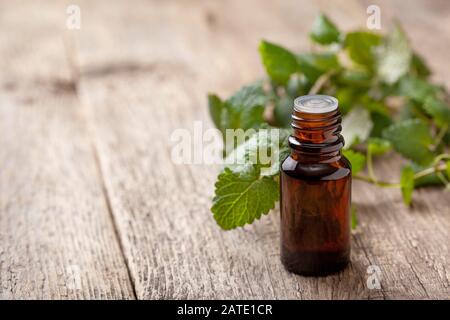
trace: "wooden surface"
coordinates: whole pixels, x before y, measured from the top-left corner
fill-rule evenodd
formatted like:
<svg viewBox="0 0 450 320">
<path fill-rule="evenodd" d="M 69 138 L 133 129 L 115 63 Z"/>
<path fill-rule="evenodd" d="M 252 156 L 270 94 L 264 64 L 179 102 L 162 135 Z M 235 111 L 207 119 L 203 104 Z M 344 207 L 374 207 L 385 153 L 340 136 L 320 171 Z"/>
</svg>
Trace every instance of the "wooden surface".
<svg viewBox="0 0 450 320">
<path fill-rule="evenodd" d="M 420 190 L 414 196 L 414 208 L 406 209 L 397 190 L 381 190 L 358 182 L 354 185 L 353 198 L 359 209 L 360 228 L 352 237 L 352 264 L 344 272 L 324 278 L 306 278 L 287 273 L 279 261 L 278 210 L 245 228 L 226 232 L 218 228 L 209 211 L 215 178 L 219 168 L 205 165 L 175 165 L 170 158 L 171 147 L 170 134 L 177 128 L 193 129 L 194 120 L 202 120 L 205 128 L 212 126 L 207 114 L 206 93 L 212 91 L 224 96 L 263 74 L 256 48 L 261 38 L 281 43 L 294 50 L 306 50 L 310 45 L 305 35 L 318 11 L 325 11 L 345 30 L 365 25 L 367 4 L 381 5 L 383 31 L 387 30 L 394 16 L 402 21 L 416 49 L 425 56 L 434 70 L 436 80 L 450 86 L 450 64 L 448 58 L 450 6 L 444 1 L 237 1 L 135 1 L 131 4 L 105 1 L 76 1 L 81 8 L 81 30 L 68 31 L 65 26 L 67 1 L 0 1 L 0 278 L 0 298 L 120 298 L 124 299 L 231 298 L 359 299 L 428 298 L 450 298 L 450 196 L 439 189 Z M 377 265 L 381 272 L 381 289 L 369 290 L 367 267 Z M 393 176 L 399 159 L 392 158 L 378 165 L 377 170 Z"/>
</svg>

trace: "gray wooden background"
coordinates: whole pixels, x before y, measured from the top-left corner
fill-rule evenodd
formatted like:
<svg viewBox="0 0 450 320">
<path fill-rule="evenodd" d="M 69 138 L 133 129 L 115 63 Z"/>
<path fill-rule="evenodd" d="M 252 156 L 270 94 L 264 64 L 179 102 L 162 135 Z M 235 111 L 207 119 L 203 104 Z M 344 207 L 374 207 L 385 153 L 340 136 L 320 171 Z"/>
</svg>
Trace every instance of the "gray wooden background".
<svg viewBox="0 0 450 320">
<path fill-rule="evenodd" d="M 353 197 L 359 208 L 360 227 L 353 236 L 352 264 L 345 272 L 322 278 L 306 278 L 287 273 L 279 261 L 278 214 L 276 210 L 253 225 L 226 233 L 217 227 L 209 210 L 218 167 L 202 165 L 180 166 L 170 160 L 170 135 L 176 127 L 192 129 L 194 120 L 202 120 L 206 128 L 212 126 L 207 114 L 206 93 L 211 90 L 225 96 L 263 74 L 257 50 L 258 43 L 262 37 L 299 51 L 311 47 L 306 35 L 317 12 L 324 11 L 344 30 L 365 26 L 369 3 L 381 6 L 383 32 L 388 30 L 394 16 L 402 21 L 414 46 L 429 62 L 435 73 L 434 79 L 450 87 L 449 41 L 450 9 L 449 1 L 186 1 L 81 1 L 1 1 L 0 6 L 0 298 L 62 299 L 66 298 L 129 299 L 206 298 L 254 298 L 335 299 L 450 298 L 449 240 L 450 218 L 450 196 L 439 189 L 419 190 L 414 196 L 414 207 L 408 211 L 403 205 L 398 190 L 383 190 L 358 182 L 354 184 Z M 67 4 L 78 4 L 81 9 L 81 30 L 66 29 Z M 369 265 L 379 266 L 381 273 L 381 289 L 370 290 L 366 285 Z M 377 165 L 377 169 L 388 177 L 397 175 L 398 159 L 393 158 Z"/>
</svg>

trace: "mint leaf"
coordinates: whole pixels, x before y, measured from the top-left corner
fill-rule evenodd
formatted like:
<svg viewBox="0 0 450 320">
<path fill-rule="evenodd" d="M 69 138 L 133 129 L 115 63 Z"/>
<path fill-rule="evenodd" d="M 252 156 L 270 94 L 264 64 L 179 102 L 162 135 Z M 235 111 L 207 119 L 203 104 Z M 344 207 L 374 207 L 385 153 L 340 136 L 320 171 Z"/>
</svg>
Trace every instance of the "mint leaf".
<svg viewBox="0 0 450 320">
<path fill-rule="evenodd" d="M 446 174 L 448 179 L 450 179 L 450 160 L 446 162 Z"/>
<path fill-rule="evenodd" d="M 325 15 L 321 14 L 315 20 L 313 24 L 312 29 L 310 33 L 310 38 L 314 41 L 320 44 L 324 45 L 339 41 L 340 32 L 339 31 L 333 22 L 330 21 Z"/>
<path fill-rule="evenodd" d="M 450 106 L 442 101 L 430 96 L 425 100 L 425 104 L 423 106 L 424 110 L 432 117 L 435 122 L 437 126 L 442 127 L 450 125 Z"/>
<path fill-rule="evenodd" d="M 332 70 L 337 70 L 340 66 L 336 54 L 332 53 L 304 53 L 297 55 L 298 64 L 301 73 L 303 73 L 310 83 L 315 82 L 317 78 L 323 74 Z"/>
<path fill-rule="evenodd" d="M 295 98 L 299 96 L 307 94 L 308 90 L 307 89 L 307 82 L 305 78 L 298 76 L 295 76 L 291 77 L 286 87 L 286 91 L 287 95 L 294 99 Z"/>
<path fill-rule="evenodd" d="M 428 125 L 418 119 L 409 119 L 398 123 L 396 123 L 387 128 L 383 132 L 383 137 L 391 142 L 394 149 L 399 153 L 405 157 L 412 160 L 417 163 L 423 165 L 429 164 L 433 160 L 433 155 L 429 148 L 432 142 L 432 137 L 429 131 Z"/>
<path fill-rule="evenodd" d="M 219 176 L 215 186 L 215 196 L 213 200 L 213 205 L 211 209 L 217 222 L 223 229 L 227 230 L 252 223 L 255 219 L 259 219 L 262 214 L 267 214 L 270 209 L 274 208 L 275 203 L 279 198 L 279 184 L 271 177 L 259 177 L 259 171 L 256 167 L 252 170 L 244 174 L 233 173 L 230 169 L 226 168 Z"/>
<path fill-rule="evenodd" d="M 275 104 L 274 115 L 276 123 L 279 126 L 287 128 L 290 127 L 291 123 L 291 117 L 293 110 L 294 100 L 292 97 L 288 96 L 284 96 L 276 101 Z"/>
<path fill-rule="evenodd" d="M 356 107 L 351 110 L 347 115 L 343 117 L 342 124 L 342 134 L 344 137 L 346 144 L 345 148 L 349 149 L 352 145 L 363 142 L 367 139 L 371 131 L 373 124 L 371 120 L 369 112 L 367 110 L 360 107 Z"/>
<path fill-rule="evenodd" d="M 427 81 L 417 77 L 413 76 L 406 76 L 400 80 L 399 87 L 399 94 L 404 95 L 413 100 L 417 102 L 422 103 L 430 96 L 434 95 L 442 89 L 428 82 Z"/>
<path fill-rule="evenodd" d="M 344 69 L 338 76 L 338 84 L 341 85 L 348 85 L 352 87 L 363 87 L 367 88 L 370 87 L 372 79 L 371 75 L 367 70 L 363 69 Z"/>
<path fill-rule="evenodd" d="M 213 122 L 218 129 L 221 129 L 221 119 L 222 111 L 224 107 L 223 103 L 219 97 L 217 95 L 213 94 L 208 94 L 208 103 L 210 115 L 213 121 Z"/>
<path fill-rule="evenodd" d="M 450 146 L 450 132 L 447 132 L 444 136 L 442 140 L 443 142 L 444 143 L 448 146 Z"/>
<path fill-rule="evenodd" d="M 396 82 L 409 71 L 412 53 L 409 43 L 404 32 L 397 23 L 392 32 L 385 38 L 384 45 L 381 46 L 377 59 L 378 63 L 378 75 L 380 79 L 388 84 L 392 84 Z"/>
<path fill-rule="evenodd" d="M 286 84 L 292 74 L 296 72 L 298 69 L 297 61 L 295 55 L 288 50 L 282 47 L 272 43 L 265 41 L 261 41 L 259 47 L 259 51 L 264 65 L 267 73 L 271 79 L 275 82 L 279 84 Z"/>
<path fill-rule="evenodd" d="M 351 59 L 358 64 L 368 67 L 370 69 L 372 69 L 375 62 L 374 49 L 376 46 L 380 45 L 381 41 L 381 37 L 380 35 L 368 32 L 359 31 L 357 32 L 351 32 L 346 35 L 344 42 L 344 47 L 347 51 Z"/>
<path fill-rule="evenodd" d="M 414 172 L 411 166 L 406 166 L 402 168 L 400 182 L 402 195 L 404 203 L 409 206 L 411 202 L 412 198 L 412 193 L 414 189 Z"/>
<path fill-rule="evenodd" d="M 261 124 L 265 123 L 263 115 L 264 114 L 265 106 L 263 105 L 255 105 L 250 108 L 246 108 L 242 110 L 240 117 L 241 120 L 240 123 L 241 128 L 245 129 L 252 128 L 258 128 Z"/>
<path fill-rule="evenodd" d="M 393 121 L 389 116 L 383 113 L 376 112 L 372 112 L 370 116 L 373 123 L 373 126 L 371 131 L 370 134 L 371 137 L 381 137 L 382 135 L 383 130 L 391 125 L 392 125 Z"/>
<path fill-rule="evenodd" d="M 369 96 L 363 96 L 361 99 L 361 104 L 369 111 L 373 113 L 377 113 L 387 115 L 389 115 L 389 111 L 385 104 L 383 102 L 371 99 Z"/>
<path fill-rule="evenodd" d="M 244 86 L 225 102 L 225 112 L 222 110 L 221 125 L 223 129 L 236 129 L 241 128 L 245 130 L 251 128 L 257 128 L 264 122 L 263 115 L 268 98 L 265 93 L 261 82 L 256 83 L 248 86 Z"/>
<path fill-rule="evenodd" d="M 442 185 L 442 180 L 434 173 L 429 175 L 427 175 L 414 180 L 414 187 L 416 188 L 420 187 L 433 186 Z"/>
<path fill-rule="evenodd" d="M 370 138 L 368 141 L 368 152 L 373 155 L 380 155 L 384 154 L 391 149 L 391 143 L 387 140 L 379 138 Z"/>
<path fill-rule="evenodd" d="M 260 176 L 270 176 L 277 175 L 279 172 L 280 163 L 285 157 L 287 152 L 289 152 L 288 144 L 287 140 L 291 130 L 272 128 L 270 129 L 262 129 L 250 136 L 248 140 L 238 146 L 231 152 L 230 152 L 225 160 L 225 166 L 230 169 L 235 173 L 244 173 L 256 166 L 260 167 Z"/>
<path fill-rule="evenodd" d="M 363 169 L 364 169 L 366 162 L 366 158 L 364 154 L 351 150 L 343 150 L 343 155 L 350 161 L 352 168 L 352 174 L 354 174 L 354 175 L 358 173 Z"/>
<path fill-rule="evenodd" d="M 427 78 L 431 73 L 431 71 L 421 56 L 415 53 L 413 53 L 411 63 L 411 72 L 418 77 Z"/>
<path fill-rule="evenodd" d="M 266 103 L 267 99 L 261 82 L 256 82 L 255 84 L 244 86 L 231 97 L 226 101 L 233 109 L 238 110 L 248 109 L 257 106 L 263 105 Z"/>
<path fill-rule="evenodd" d="M 337 88 L 336 91 L 335 96 L 339 102 L 339 109 L 342 114 L 347 114 L 351 109 L 354 105 L 355 102 L 357 98 L 357 92 L 351 87 L 344 87 L 340 88 Z"/>
</svg>

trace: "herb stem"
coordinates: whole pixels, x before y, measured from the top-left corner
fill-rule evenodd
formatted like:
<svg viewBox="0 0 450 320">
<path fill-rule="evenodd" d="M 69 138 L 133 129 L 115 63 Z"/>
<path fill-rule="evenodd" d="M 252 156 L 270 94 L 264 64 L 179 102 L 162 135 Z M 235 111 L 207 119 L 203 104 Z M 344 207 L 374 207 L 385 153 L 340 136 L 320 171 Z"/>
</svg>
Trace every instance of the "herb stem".
<svg viewBox="0 0 450 320">
<path fill-rule="evenodd" d="M 330 79 L 332 75 L 333 75 L 335 71 L 333 70 L 331 70 L 327 72 L 318 77 L 314 84 L 311 88 L 308 94 L 317 94 L 322 88 Z"/>
<path fill-rule="evenodd" d="M 436 136 L 436 139 L 432 147 L 432 151 L 434 151 L 438 148 L 442 141 L 442 140 L 447 132 L 449 128 L 449 127 L 448 123 L 441 128 Z"/>
<path fill-rule="evenodd" d="M 442 164 L 440 165 L 434 166 L 423 170 L 418 172 L 414 175 L 414 180 L 416 180 L 418 179 L 434 173 L 446 170 L 446 164 Z"/>
<path fill-rule="evenodd" d="M 450 154 L 442 153 L 444 154 L 439 154 L 439 155 L 435 157 L 434 162 L 435 165 L 439 163 L 441 161 L 446 159 L 450 159 Z"/>
<path fill-rule="evenodd" d="M 366 159 L 367 157 L 367 168 L 369 176 L 374 182 L 376 185 L 378 180 L 377 178 L 374 171 L 372 157 L 372 153 L 370 150 L 370 148 L 367 148 Z"/>
<path fill-rule="evenodd" d="M 355 179 L 367 182 L 381 187 L 392 188 L 397 188 L 401 187 L 401 183 L 392 182 L 380 181 L 371 176 L 361 175 L 354 175 Z M 446 164 L 442 164 L 440 165 L 436 165 L 418 172 L 414 176 L 414 181 L 424 177 L 435 173 L 439 173 L 446 170 Z M 443 154 L 437 157 L 441 159 L 450 158 L 450 155 L 446 154 Z M 444 178 L 442 175 L 441 180 Z"/>
<path fill-rule="evenodd" d="M 374 180 L 372 177 L 363 175 L 355 175 L 354 177 L 355 179 L 360 180 L 377 185 L 377 186 L 389 188 L 398 188 L 400 187 L 400 183 L 387 182 L 385 181 Z"/>
<path fill-rule="evenodd" d="M 442 173 L 443 172 L 437 172 L 436 174 L 437 176 L 446 187 L 449 185 L 449 181 L 446 178 Z"/>
</svg>

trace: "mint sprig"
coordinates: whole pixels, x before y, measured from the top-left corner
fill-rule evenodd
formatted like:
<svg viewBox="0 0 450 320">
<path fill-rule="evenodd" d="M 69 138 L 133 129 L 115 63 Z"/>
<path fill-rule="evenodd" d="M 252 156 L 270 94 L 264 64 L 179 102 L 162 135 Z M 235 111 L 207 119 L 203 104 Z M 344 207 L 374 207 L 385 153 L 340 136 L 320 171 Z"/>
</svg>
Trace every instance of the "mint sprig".
<svg viewBox="0 0 450 320">
<path fill-rule="evenodd" d="M 211 209 L 217 222 L 222 228 L 226 230 L 238 227 L 248 223 L 252 223 L 255 219 L 259 219 L 262 214 L 267 214 L 269 210 L 274 208 L 275 203 L 279 198 L 279 189 L 278 182 L 272 177 L 260 177 L 258 167 L 253 167 L 248 171 L 235 173 L 226 167 L 219 176 L 215 186 L 215 195 Z"/>
<path fill-rule="evenodd" d="M 431 72 L 425 61 L 413 50 L 405 32 L 397 22 L 392 31 L 385 35 L 359 30 L 343 33 L 326 15 L 320 15 L 314 22 L 308 37 L 316 44 L 314 51 L 296 53 L 280 45 L 265 40 L 260 43 L 259 50 L 267 78 L 243 87 L 228 99 L 223 100 L 213 93 L 208 96 L 210 114 L 214 124 L 225 135 L 226 129 L 253 129 L 257 130 L 243 144 L 235 146 L 223 154 L 239 160 L 237 164 L 226 164 L 218 177 L 212 211 L 217 222 L 223 229 L 230 229 L 250 223 L 268 213 L 279 199 L 279 164 L 290 153 L 287 143 L 294 97 L 310 93 L 326 94 L 338 97 L 343 117 L 344 135 L 346 139 L 346 148 L 343 152 L 352 164 L 353 177 L 380 187 L 398 188 L 406 205 L 413 204 L 413 192 L 415 188 L 431 185 L 440 185 L 450 188 L 450 111 L 449 96 L 444 88 L 429 81 Z M 393 152 L 400 154 L 405 163 L 396 181 L 384 181 L 377 176 L 373 164 L 379 157 L 388 157 Z M 276 149 L 280 152 L 272 162 L 264 165 L 254 160 L 260 150 L 271 152 Z M 271 139 L 258 139 L 260 134 L 280 127 L 280 137 L 278 141 Z M 352 211 L 352 226 L 356 226 L 355 205 Z"/>
</svg>

